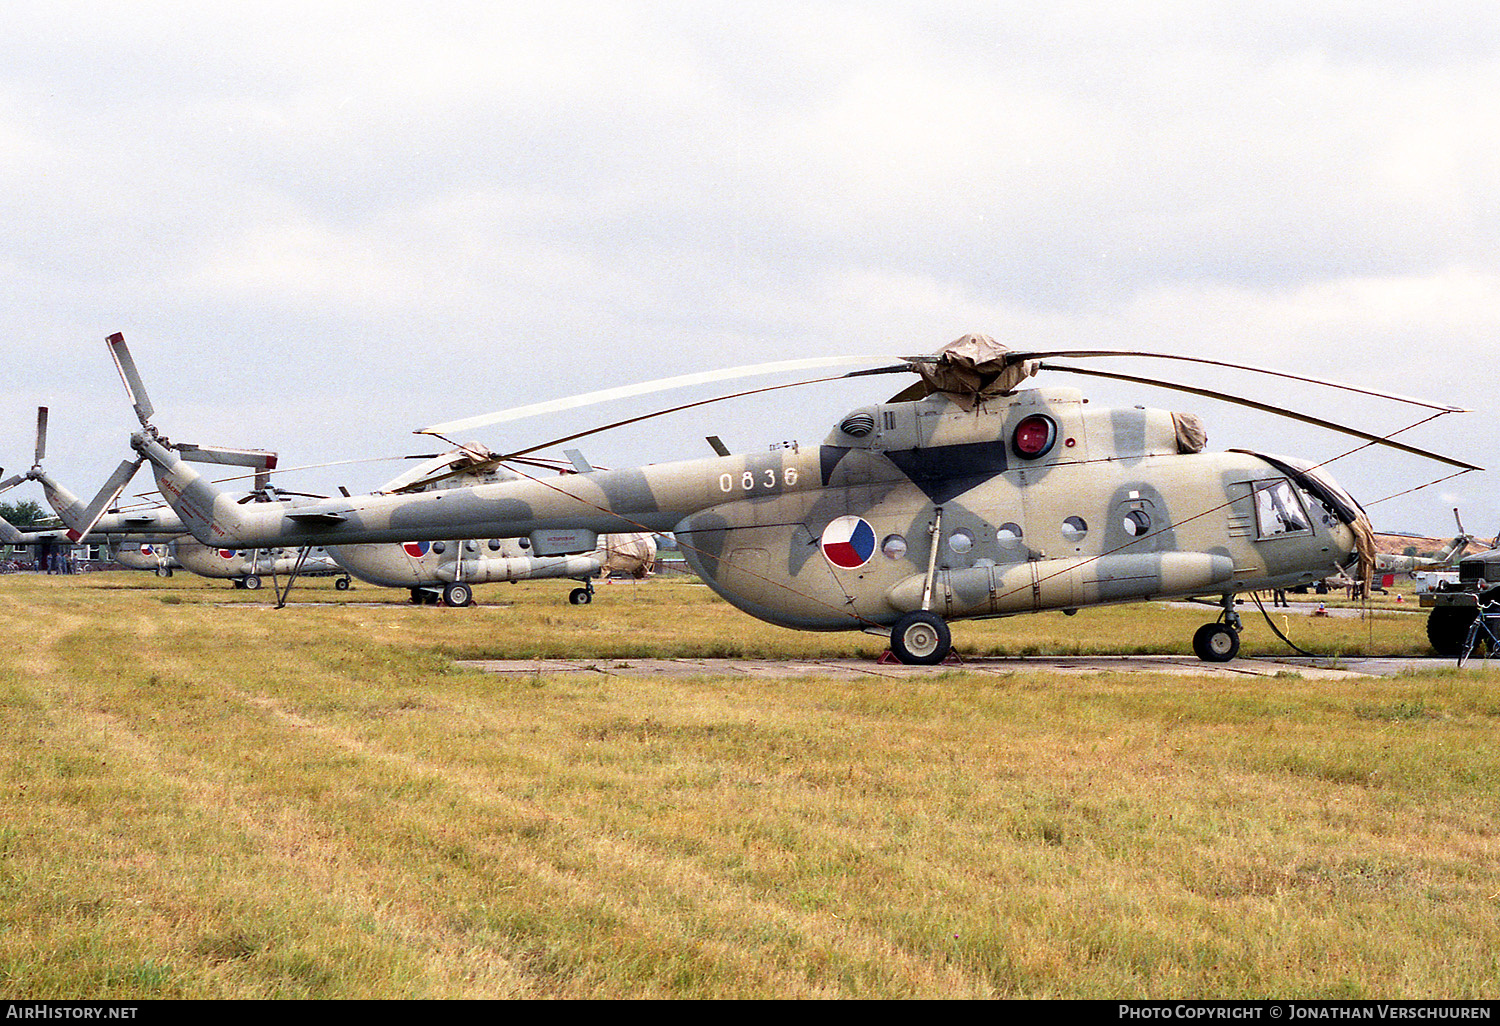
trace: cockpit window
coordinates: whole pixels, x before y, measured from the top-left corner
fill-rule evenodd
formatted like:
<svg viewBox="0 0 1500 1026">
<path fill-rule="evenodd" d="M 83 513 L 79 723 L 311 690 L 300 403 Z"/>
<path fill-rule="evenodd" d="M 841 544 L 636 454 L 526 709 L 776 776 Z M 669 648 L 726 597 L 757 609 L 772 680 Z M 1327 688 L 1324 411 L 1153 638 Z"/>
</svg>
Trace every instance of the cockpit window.
<svg viewBox="0 0 1500 1026">
<path fill-rule="evenodd" d="M 1253 487 L 1258 539 L 1311 533 L 1310 521 L 1298 491 L 1285 478 L 1276 480 L 1256 482 Z"/>
</svg>

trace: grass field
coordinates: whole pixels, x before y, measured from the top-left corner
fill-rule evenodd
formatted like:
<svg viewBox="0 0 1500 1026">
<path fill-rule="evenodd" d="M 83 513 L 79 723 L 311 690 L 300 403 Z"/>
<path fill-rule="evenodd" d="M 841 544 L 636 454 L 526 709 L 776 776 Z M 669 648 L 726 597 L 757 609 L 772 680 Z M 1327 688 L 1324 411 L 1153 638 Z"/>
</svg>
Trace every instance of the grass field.
<svg viewBox="0 0 1500 1026">
<path fill-rule="evenodd" d="M 486 586 L 475 609 L 412 608 L 401 593 L 311 585 L 284 611 L 219 582 L 120 574 L 0 577 L 0 992 L 5 998 L 914 997 L 1496 997 L 1500 981 L 1500 672 L 1449 670 L 1347 683 L 1129 675 L 991 677 L 942 668 L 906 683 L 559 675 L 512 680 L 456 669 L 453 657 L 878 654 L 879 638 L 785 632 L 731 611 L 701 587 L 659 580 L 602 586 L 592 607 L 567 606 L 565 585 Z M 955 625 L 963 652 L 1183 651 L 1205 611 L 1134 606 Z M 1363 621 L 1286 617 L 1293 641 L 1317 652 L 1423 653 L 1422 618 L 1383 613 Z M 1248 606 L 1245 654 L 1286 650 Z"/>
</svg>

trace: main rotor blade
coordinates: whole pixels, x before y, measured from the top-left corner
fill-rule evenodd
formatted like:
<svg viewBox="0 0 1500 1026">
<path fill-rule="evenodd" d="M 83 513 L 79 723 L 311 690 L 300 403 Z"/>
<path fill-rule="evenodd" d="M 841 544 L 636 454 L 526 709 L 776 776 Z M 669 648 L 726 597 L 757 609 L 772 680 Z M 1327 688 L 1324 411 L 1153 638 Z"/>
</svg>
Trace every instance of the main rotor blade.
<svg viewBox="0 0 1500 1026">
<path fill-rule="evenodd" d="M 1425 450 L 1394 441 L 1381 436 L 1283 408 L 1215 391 L 1152 378 L 1044 363 L 1041 368 L 1053 371 L 1118 380 L 1170 389 L 1252 408 L 1355 437 L 1466 470 L 1483 470 L 1481 467 Z"/>
<path fill-rule="evenodd" d="M 28 475 L 18 474 L 0 483 L 0 495 L 28 479 Z M 3 473 L 3 469 L 0 469 L 0 473 Z"/>
<path fill-rule="evenodd" d="M 1330 380 L 1309 377 L 1262 367 L 1178 354 L 1139 351 L 1095 349 L 1091 350 L 1059 350 L 1006 353 L 1007 360 L 1016 362 L 1054 357 L 1078 358 L 1091 357 L 1125 356 L 1190 362 L 1241 370 L 1339 389 L 1445 412 L 1471 412 L 1460 408 L 1438 404 L 1397 394 L 1381 392 Z M 1063 369 L 1052 365 L 1044 365 L 1052 369 Z"/>
<path fill-rule="evenodd" d="M 148 427 L 150 418 L 155 412 L 129 350 L 121 333 L 116 333 L 108 336 L 107 343 L 109 350 L 124 383 L 130 400 L 143 427 Z"/>
<path fill-rule="evenodd" d="M 37 419 L 36 443 L 34 465 L 39 466 L 42 462 L 45 455 L 48 418 L 48 407 L 38 407 Z"/>
<path fill-rule="evenodd" d="M 888 363 L 901 358 L 889 356 L 852 356 L 802 359 L 743 366 L 678 376 L 597 391 L 434 425 L 413 432 L 442 436 L 479 427 L 641 395 L 713 382 L 780 372 L 875 363 Z"/>
<path fill-rule="evenodd" d="M 502 459 L 507 460 L 567 442 L 650 419 L 718 402 L 789 388 L 846 379 L 852 375 L 845 374 L 787 383 L 718 396 L 613 422 L 608 424 L 588 429 L 505 454 Z"/>
<path fill-rule="evenodd" d="M 144 461 L 144 457 L 140 457 L 133 461 L 123 461 L 86 509 L 83 516 L 86 526 L 74 536 L 74 541 L 82 541 L 90 533 L 109 507 L 124 489 Z"/>
</svg>

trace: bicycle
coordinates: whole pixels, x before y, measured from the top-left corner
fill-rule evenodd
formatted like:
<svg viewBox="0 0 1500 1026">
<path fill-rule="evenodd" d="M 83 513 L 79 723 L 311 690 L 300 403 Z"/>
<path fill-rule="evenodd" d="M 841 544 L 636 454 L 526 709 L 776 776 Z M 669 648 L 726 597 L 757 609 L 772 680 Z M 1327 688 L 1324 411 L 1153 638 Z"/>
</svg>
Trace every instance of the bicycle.
<svg viewBox="0 0 1500 1026">
<path fill-rule="evenodd" d="M 1482 643 L 1488 652 L 1486 658 L 1500 650 L 1500 633 L 1497 633 L 1496 624 L 1500 624 L 1500 600 L 1492 600 L 1480 606 L 1474 620 L 1470 626 L 1457 658 L 1457 665 L 1462 668 L 1478 650 Z"/>
</svg>

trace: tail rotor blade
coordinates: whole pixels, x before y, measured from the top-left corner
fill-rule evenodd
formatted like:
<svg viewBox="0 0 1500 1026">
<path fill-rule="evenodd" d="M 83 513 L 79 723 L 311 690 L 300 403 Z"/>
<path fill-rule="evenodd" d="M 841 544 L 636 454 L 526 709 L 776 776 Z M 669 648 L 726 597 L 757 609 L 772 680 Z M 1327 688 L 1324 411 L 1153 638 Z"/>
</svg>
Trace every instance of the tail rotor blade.
<svg viewBox="0 0 1500 1026">
<path fill-rule="evenodd" d="M 150 401 L 143 382 L 121 333 L 115 333 L 108 337 L 107 342 L 109 349 L 126 388 L 130 400 L 143 427 L 148 426 L 151 417 L 155 411 Z"/>
<path fill-rule="evenodd" d="M 0 483 L 0 495 L 28 479 L 28 475 L 16 474 Z"/>
<path fill-rule="evenodd" d="M 7 544 L 17 545 L 25 543 L 25 537 L 16 528 L 3 518 L 0 518 L 0 542 Z"/>
<path fill-rule="evenodd" d="M 108 508 L 121 493 L 144 461 L 144 457 L 131 461 L 123 461 L 84 511 L 83 519 L 86 526 L 79 530 L 68 532 L 74 541 L 81 541 L 93 530 Z"/>
<path fill-rule="evenodd" d="M 42 463 L 46 449 L 46 438 L 48 418 L 48 407 L 38 407 L 35 455 L 34 465 L 38 466 Z"/>
<path fill-rule="evenodd" d="M 278 459 L 277 453 L 263 450 L 242 450 L 200 446 L 187 443 L 179 443 L 176 447 L 180 458 L 186 461 L 224 465 L 251 467 L 259 471 L 268 471 L 276 468 Z"/>
</svg>

